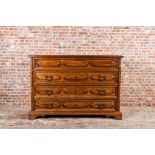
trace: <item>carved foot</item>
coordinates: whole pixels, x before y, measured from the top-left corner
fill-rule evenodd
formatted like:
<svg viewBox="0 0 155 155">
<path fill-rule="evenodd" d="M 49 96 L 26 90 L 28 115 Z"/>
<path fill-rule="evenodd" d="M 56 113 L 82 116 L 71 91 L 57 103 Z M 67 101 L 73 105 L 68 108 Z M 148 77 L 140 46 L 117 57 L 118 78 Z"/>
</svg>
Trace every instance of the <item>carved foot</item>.
<svg viewBox="0 0 155 155">
<path fill-rule="evenodd" d="M 37 117 L 45 117 L 45 115 L 44 114 L 40 114 L 33 111 L 29 113 L 29 119 L 32 120 L 37 119 Z"/>
<path fill-rule="evenodd" d="M 117 120 L 122 120 L 122 114 L 120 112 L 116 114 L 114 114 L 114 118 Z"/>
<path fill-rule="evenodd" d="M 38 115 L 31 113 L 29 115 L 29 119 L 32 120 L 36 119 L 38 116 Z"/>
<path fill-rule="evenodd" d="M 119 112 L 113 112 L 115 113 L 106 114 L 107 117 L 113 118 L 117 120 L 122 120 L 122 114 Z"/>
</svg>

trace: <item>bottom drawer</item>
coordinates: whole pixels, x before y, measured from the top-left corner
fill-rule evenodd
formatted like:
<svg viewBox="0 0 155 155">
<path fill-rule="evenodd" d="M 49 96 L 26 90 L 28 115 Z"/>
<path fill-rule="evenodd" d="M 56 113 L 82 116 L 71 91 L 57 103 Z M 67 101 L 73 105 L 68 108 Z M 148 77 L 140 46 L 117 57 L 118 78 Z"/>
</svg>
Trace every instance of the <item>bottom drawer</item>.
<svg viewBox="0 0 155 155">
<path fill-rule="evenodd" d="M 97 110 L 115 110 L 116 106 L 117 100 L 96 100 L 92 101 L 92 100 L 90 101 L 86 100 L 70 101 L 58 101 L 42 100 L 36 100 L 35 103 L 35 109 L 45 109 L 61 111 L 74 110 L 88 110 L 92 111 Z"/>
</svg>

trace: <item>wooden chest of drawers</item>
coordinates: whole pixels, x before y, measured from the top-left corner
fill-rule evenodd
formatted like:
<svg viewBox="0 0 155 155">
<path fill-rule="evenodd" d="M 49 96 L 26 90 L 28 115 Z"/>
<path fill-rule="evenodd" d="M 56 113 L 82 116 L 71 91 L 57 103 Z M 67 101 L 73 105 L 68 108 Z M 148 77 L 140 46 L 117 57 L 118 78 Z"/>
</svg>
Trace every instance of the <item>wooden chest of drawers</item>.
<svg viewBox="0 0 155 155">
<path fill-rule="evenodd" d="M 86 56 L 78 55 L 80 56 L 72 55 L 31 55 L 31 106 L 32 110 L 29 115 L 29 119 L 34 119 L 39 116 L 52 115 L 98 115 L 111 116 L 117 119 L 122 119 L 122 116 L 120 112 L 120 94 L 121 60 L 122 56 L 102 56 L 84 55 Z"/>
</svg>

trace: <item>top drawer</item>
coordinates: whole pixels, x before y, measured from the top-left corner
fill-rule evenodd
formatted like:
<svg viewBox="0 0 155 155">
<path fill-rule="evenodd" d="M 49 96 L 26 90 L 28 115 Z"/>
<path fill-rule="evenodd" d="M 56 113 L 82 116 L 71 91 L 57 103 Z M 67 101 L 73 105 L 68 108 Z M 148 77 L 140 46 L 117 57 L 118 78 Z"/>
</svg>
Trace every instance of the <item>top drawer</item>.
<svg viewBox="0 0 155 155">
<path fill-rule="evenodd" d="M 95 69 L 99 68 L 99 69 L 104 67 L 111 68 L 118 67 L 119 63 L 119 59 L 115 58 L 110 58 L 94 59 L 77 59 L 71 58 L 73 59 L 69 59 L 61 58 L 63 59 L 57 58 L 34 58 L 33 64 L 33 68 L 38 69 L 45 70 L 57 68 L 69 69 L 72 68 L 88 68 L 90 69 L 95 68 Z"/>
</svg>

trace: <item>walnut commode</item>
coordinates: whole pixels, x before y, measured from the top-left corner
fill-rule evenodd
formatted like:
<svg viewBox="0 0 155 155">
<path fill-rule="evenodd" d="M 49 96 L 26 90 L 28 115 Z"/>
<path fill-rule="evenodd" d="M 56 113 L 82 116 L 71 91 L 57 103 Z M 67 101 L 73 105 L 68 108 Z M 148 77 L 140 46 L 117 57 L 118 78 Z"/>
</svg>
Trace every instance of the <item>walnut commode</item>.
<svg viewBox="0 0 155 155">
<path fill-rule="evenodd" d="M 122 56 L 100 55 L 102 56 L 90 55 L 31 55 L 31 108 L 32 110 L 29 115 L 29 119 L 34 119 L 39 116 L 52 115 L 93 115 L 113 117 L 116 119 L 121 120 L 123 115 L 120 112 L 120 88 L 121 66 L 121 61 Z"/>
</svg>

